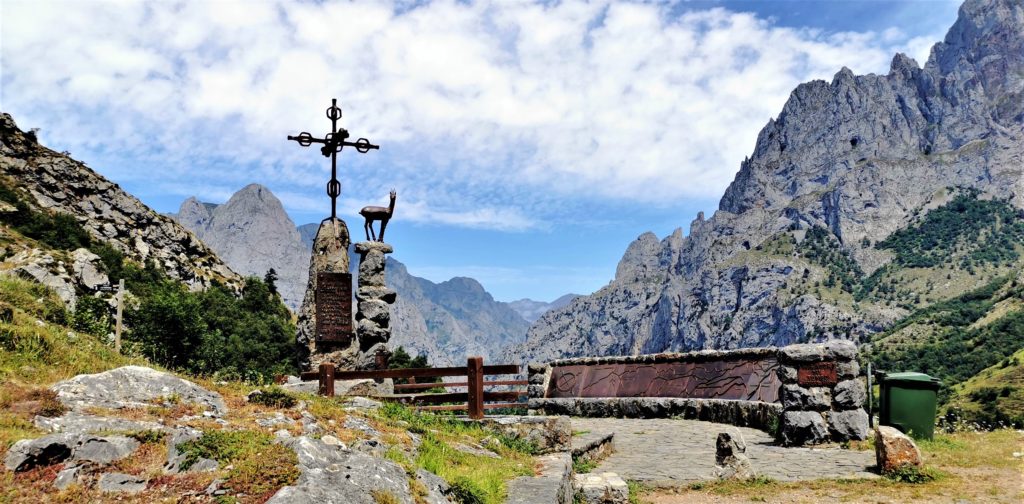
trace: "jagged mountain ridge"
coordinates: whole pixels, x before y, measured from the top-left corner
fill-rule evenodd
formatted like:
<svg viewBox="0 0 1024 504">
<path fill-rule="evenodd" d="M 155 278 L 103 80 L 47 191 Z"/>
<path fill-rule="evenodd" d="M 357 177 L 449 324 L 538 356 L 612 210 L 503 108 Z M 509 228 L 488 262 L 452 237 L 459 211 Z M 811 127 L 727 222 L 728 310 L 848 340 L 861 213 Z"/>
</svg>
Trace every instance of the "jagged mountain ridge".
<svg viewBox="0 0 1024 504">
<path fill-rule="evenodd" d="M 209 248 L 186 229 L 170 218 L 154 211 L 115 184 L 65 153 L 58 153 L 38 143 L 34 133 L 20 130 L 11 115 L 3 112 L 0 116 L 0 172 L 14 187 L 22 190 L 31 197 L 31 203 L 37 208 L 69 215 L 75 218 L 93 239 L 116 248 L 128 258 L 141 263 L 151 262 L 172 278 L 179 280 L 196 289 L 203 289 L 215 281 L 234 287 L 241 287 L 241 278 Z M 37 254 L 26 250 L 26 257 L 33 260 Z"/>
<path fill-rule="evenodd" d="M 906 308 L 842 293 L 832 296 L 792 287 L 802 282 L 823 284 L 832 278 L 834 268 L 797 256 L 767 252 L 783 242 L 800 242 L 816 227 L 827 231 L 824 239 L 837 249 L 835 258 L 850 257 L 854 276 L 865 277 L 892 261 L 892 253 L 871 246 L 910 224 L 916 214 L 946 203 L 961 188 L 977 188 L 983 198 L 1003 198 L 1019 209 L 1024 207 L 1024 8 L 1018 0 L 970 0 L 961 7 L 959 18 L 922 68 L 904 54 L 894 56 L 889 74 L 857 76 L 844 67 L 831 82 L 815 81 L 798 86 L 777 118 L 769 121 L 711 219 L 699 214 L 685 238 L 680 230 L 661 240 L 647 232 L 629 246 L 610 285 L 541 317 L 530 329 L 526 343 L 508 352 L 513 359 L 543 360 L 565 356 L 645 353 L 672 350 L 781 345 L 811 337 L 862 339 L 881 330 L 909 312 Z M 959 290 L 977 287 L 982 278 Z"/>
<path fill-rule="evenodd" d="M 507 303 L 496 301 L 475 279 L 459 277 L 438 283 L 410 275 L 404 264 L 389 256 L 386 276 L 388 285 L 399 293 L 397 302 L 392 306 L 392 338 L 389 344 L 394 348 L 401 346 L 414 355 L 423 354 L 435 365 L 457 364 L 468 355 L 483 355 L 487 361 L 496 358 L 500 349 L 523 342 L 529 323 Z M 240 272 L 261 276 L 272 267 L 278 274 L 278 288 L 288 305 L 294 308 L 304 295 L 308 274 L 309 254 L 319 225 L 314 223 L 295 227 L 278 200 L 268 188 L 252 183 L 236 193 L 224 204 L 203 203 L 192 197 L 183 202 L 178 213 L 172 215 L 206 242 Z M 359 256 L 350 250 L 352 274 L 356 275 Z"/>
<path fill-rule="evenodd" d="M 525 298 L 507 303 L 525 319 L 532 324 L 545 313 L 551 310 L 561 308 L 567 305 L 581 295 L 575 294 L 566 294 L 558 298 L 551 302 L 536 301 L 531 299 Z"/>
</svg>

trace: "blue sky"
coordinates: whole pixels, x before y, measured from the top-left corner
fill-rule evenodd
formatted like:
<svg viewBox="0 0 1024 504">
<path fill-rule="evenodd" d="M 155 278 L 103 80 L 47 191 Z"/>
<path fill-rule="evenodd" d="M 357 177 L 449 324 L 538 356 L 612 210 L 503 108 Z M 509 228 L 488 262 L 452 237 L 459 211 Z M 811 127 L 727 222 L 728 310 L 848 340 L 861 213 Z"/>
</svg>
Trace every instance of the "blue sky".
<svg viewBox="0 0 1024 504">
<path fill-rule="evenodd" d="M 344 112 L 341 126 L 382 146 L 362 156 L 348 149 L 339 156 L 342 191 L 338 210 L 355 234 L 362 228 L 358 208 L 384 203 L 391 188 L 398 189 L 397 209 L 386 235 L 411 273 L 438 281 L 459 275 L 476 277 L 498 300 L 551 300 L 567 292 L 589 293 L 608 283 L 627 244 L 647 229 L 662 237 L 681 227 L 685 233 L 699 210 L 710 216 L 763 125 L 778 113 L 795 84 L 812 79 L 829 79 L 844 65 L 859 73 L 885 73 L 894 52 L 905 52 L 923 64 L 930 48 L 955 21 L 958 1 L 702 1 L 659 3 L 615 2 L 330 2 L 291 1 L 129 2 L 0 0 L 0 109 L 13 115 L 23 129 L 38 128 L 42 143 L 69 152 L 161 212 L 172 212 L 189 196 L 220 203 L 249 182 L 260 182 L 278 195 L 296 224 L 318 221 L 330 213 L 324 189 L 330 164 L 314 150 L 284 139 L 303 130 L 320 136 L 330 127 L 323 111 L 336 96 Z"/>
</svg>

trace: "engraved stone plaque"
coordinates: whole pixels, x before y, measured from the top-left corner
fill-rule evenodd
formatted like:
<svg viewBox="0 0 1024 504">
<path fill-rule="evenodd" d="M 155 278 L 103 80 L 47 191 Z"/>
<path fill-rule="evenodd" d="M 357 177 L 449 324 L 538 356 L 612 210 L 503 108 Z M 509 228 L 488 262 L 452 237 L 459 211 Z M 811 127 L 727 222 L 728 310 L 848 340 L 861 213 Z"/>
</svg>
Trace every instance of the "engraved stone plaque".
<svg viewBox="0 0 1024 504">
<path fill-rule="evenodd" d="M 778 391 L 781 385 L 776 372 L 779 364 L 774 357 L 758 358 L 725 359 L 718 361 L 694 362 L 626 363 L 595 365 L 577 365 L 557 366 L 553 368 L 546 397 L 558 398 L 581 397 L 668 397 L 751 400 L 773 403 L 778 401 Z"/>
<path fill-rule="evenodd" d="M 835 386 L 838 382 L 838 376 L 835 361 L 825 361 L 801 365 L 798 369 L 798 384 L 805 387 L 812 386 Z"/>
<path fill-rule="evenodd" d="M 334 272 L 318 272 L 315 295 L 316 329 L 316 341 L 337 343 L 343 346 L 349 345 L 353 338 L 352 303 L 352 278 L 350 273 Z"/>
</svg>

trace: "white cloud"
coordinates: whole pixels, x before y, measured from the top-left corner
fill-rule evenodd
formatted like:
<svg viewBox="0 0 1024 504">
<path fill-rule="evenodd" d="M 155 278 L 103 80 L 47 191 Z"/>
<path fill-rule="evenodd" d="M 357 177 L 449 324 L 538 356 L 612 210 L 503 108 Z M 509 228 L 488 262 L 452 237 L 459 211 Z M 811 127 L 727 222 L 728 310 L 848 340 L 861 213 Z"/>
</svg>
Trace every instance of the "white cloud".
<svg viewBox="0 0 1024 504">
<path fill-rule="evenodd" d="M 343 126 L 384 146 L 382 151 L 359 157 L 343 154 L 343 172 L 360 178 L 341 180 L 351 200 L 376 198 L 392 185 L 402 185 L 408 218 L 460 226 L 518 230 L 533 228 L 568 200 L 609 198 L 649 202 L 718 197 L 752 147 L 758 130 L 779 111 L 795 84 L 814 78 L 829 78 L 843 65 L 859 73 L 886 71 L 894 50 L 904 50 L 922 62 L 929 40 L 909 37 L 896 27 L 877 33 L 834 33 L 780 27 L 753 15 L 714 9 L 671 17 L 665 8 L 651 4 L 566 1 L 552 5 L 518 2 L 437 2 L 398 9 L 383 2 L 53 2 L 5 0 L 2 27 L 2 106 L 26 126 L 43 126 L 43 140 L 107 160 L 119 156 L 148 167 L 111 175 L 160 177 L 167 187 L 192 187 L 248 180 L 253 170 L 294 208 L 306 208 L 322 191 L 325 160 L 283 139 L 302 130 L 321 135 L 328 125 L 323 113 L 328 97 L 338 97 L 344 110 Z M 233 165 L 246 168 L 238 173 L 218 173 Z"/>
</svg>

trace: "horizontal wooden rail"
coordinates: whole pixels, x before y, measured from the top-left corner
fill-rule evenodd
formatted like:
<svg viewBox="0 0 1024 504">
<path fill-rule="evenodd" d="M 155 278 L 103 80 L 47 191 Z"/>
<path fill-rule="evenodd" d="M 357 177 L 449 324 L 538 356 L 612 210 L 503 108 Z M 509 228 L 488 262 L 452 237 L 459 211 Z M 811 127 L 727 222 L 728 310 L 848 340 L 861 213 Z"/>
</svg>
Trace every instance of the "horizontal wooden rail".
<svg viewBox="0 0 1024 504">
<path fill-rule="evenodd" d="M 468 387 L 468 382 L 436 382 L 434 383 L 424 383 L 398 384 L 394 385 L 394 390 L 420 390 L 429 389 L 437 387 L 447 388 Z M 527 380 L 503 380 L 499 381 L 484 381 L 483 386 L 504 386 L 527 385 L 529 384 Z"/>
<path fill-rule="evenodd" d="M 435 388 L 466 388 L 464 392 L 423 393 L 401 394 L 379 397 L 386 401 L 412 405 L 418 409 L 446 411 L 465 410 L 471 419 L 482 419 L 486 409 L 505 408 L 521 408 L 526 405 L 517 401 L 528 394 L 524 391 L 485 391 L 484 386 L 516 386 L 529 385 L 527 380 L 500 380 L 484 381 L 485 376 L 519 374 L 521 366 L 513 364 L 484 366 L 482 357 L 468 357 L 466 367 L 419 368 L 354 371 L 336 371 L 333 363 L 321 363 L 317 372 L 307 372 L 300 374 L 303 381 L 318 379 L 320 395 L 333 397 L 335 380 L 374 379 L 407 379 L 413 382 L 418 378 L 465 377 L 467 381 L 453 382 L 395 384 L 395 390 L 427 390 Z"/>
<path fill-rule="evenodd" d="M 460 376 L 467 376 L 467 367 L 416 368 L 357 371 L 335 371 L 334 375 L 336 380 L 366 379 L 401 378 L 418 378 Z M 493 375 L 518 374 L 520 370 L 520 365 L 491 365 L 483 367 L 483 375 Z M 319 379 L 319 372 L 305 372 L 301 374 L 301 379 L 305 381 Z"/>
</svg>

